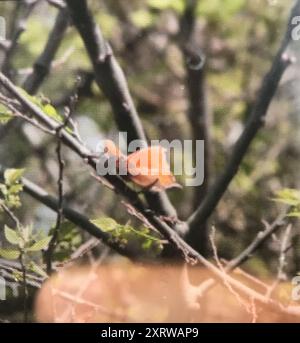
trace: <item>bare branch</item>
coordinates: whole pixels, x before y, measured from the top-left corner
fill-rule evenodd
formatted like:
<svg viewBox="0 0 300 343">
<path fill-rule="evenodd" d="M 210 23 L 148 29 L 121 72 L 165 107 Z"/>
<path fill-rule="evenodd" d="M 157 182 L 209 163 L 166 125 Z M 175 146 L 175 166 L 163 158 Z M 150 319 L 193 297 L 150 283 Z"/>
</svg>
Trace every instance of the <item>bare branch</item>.
<svg viewBox="0 0 300 343">
<path fill-rule="evenodd" d="M 26 91 L 30 94 L 36 93 L 38 89 L 50 71 L 52 62 L 54 58 L 61 43 L 65 33 L 69 25 L 70 21 L 69 15 L 67 9 L 61 9 L 58 14 L 54 25 L 50 33 L 47 41 L 43 51 L 34 64 L 32 73 L 26 79 L 23 86 Z"/>
<path fill-rule="evenodd" d="M 140 119 L 129 91 L 125 75 L 115 57 L 111 48 L 104 38 L 100 29 L 95 23 L 85 0 L 67 0 L 73 22 L 81 36 L 93 65 L 95 74 L 95 79 L 98 85 L 110 102 L 119 130 L 127 133 L 129 142 L 136 139 L 143 141 L 147 146 L 147 139 Z M 177 217 L 176 211 L 170 202 L 165 192 L 157 193 L 146 192 L 146 196 L 149 206 L 160 214 L 166 215 L 172 217 Z M 182 232 L 186 230 L 186 225 L 178 224 L 175 229 Z"/>
<path fill-rule="evenodd" d="M 26 23 L 33 10 L 35 6 L 39 0 L 32 1 L 17 1 L 13 21 L 12 30 L 13 30 L 11 39 L 5 51 L 5 56 L 0 69 L 7 75 L 11 76 L 11 61 L 17 47 L 19 39 L 22 34 L 26 29 Z"/>
<path fill-rule="evenodd" d="M 216 181 L 214 185 L 209 190 L 205 199 L 195 212 L 190 217 L 188 221 L 190 227 L 194 227 L 196 229 L 198 224 L 205 222 L 215 209 L 232 180 L 238 171 L 240 165 L 259 129 L 263 126 L 269 106 L 275 94 L 277 87 L 284 72 L 292 61 L 291 57 L 287 55 L 286 50 L 291 40 L 292 22 L 292 18 L 300 14 L 300 1 L 298 0 L 292 10 L 288 22 L 288 28 L 281 45 L 275 57 L 270 70 L 267 74 L 264 79 L 251 114 L 243 132 L 236 143 L 223 173 Z M 190 231 L 189 236 L 193 235 Z"/>
<path fill-rule="evenodd" d="M 207 102 L 207 90 L 205 73 L 205 62 L 206 58 L 203 52 L 204 42 L 198 42 L 195 35 L 196 22 L 197 18 L 196 11 L 198 2 L 195 0 L 190 0 L 186 2 L 186 7 L 181 19 L 179 42 L 185 64 L 185 80 L 187 91 L 187 96 L 189 101 L 188 116 L 190 124 L 194 146 L 193 151 L 193 156 L 194 164 L 197 168 L 196 158 L 197 159 L 195 146 L 197 140 L 204 140 L 204 160 L 200 162 L 204 164 L 204 182 L 199 186 L 193 188 L 194 194 L 193 198 L 192 211 L 195 210 L 206 196 L 209 183 L 210 175 L 211 146 L 209 129 L 210 113 Z M 202 253 L 206 255 L 208 238 L 206 223 L 202 221 L 201 225 L 197 222 L 195 227 L 190 227 L 190 237 L 189 241 L 192 246 Z"/>
<path fill-rule="evenodd" d="M 217 267 L 207 260 L 190 246 L 169 226 L 151 211 L 146 209 L 136 193 L 131 190 L 121 179 L 107 175 L 106 177 L 113 183 L 116 188 L 137 210 L 142 212 L 145 217 L 168 241 L 174 251 L 175 255 L 189 263 L 201 263 L 213 273 L 217 278 L 223 282 L 224 276 L 231 286 L 249 298 L 262 304 L 268 305 L 282 311 L 299 315 L 299 311 L 296 309 L 286 308 L 274 301 L 251 289 L 235 279 L 219 270 Z M 0 73 L 0 83 L 8 91 L 14 95 L 31 114 L 37 116 L 46 125 L 55 130 L 59 124 L 48 117 L 36 106 L 26 99 L 4 75 Z M 64 130 L 61 130 L 62 141 L 86 161 L 95 170 L 95 161 L 87 148 L 85 147 Z M 25 190 L 43 202 L 45 193 L 39 189 L 38 191 L 33 185 L 35 192 L 31 192 L 26 185 L 29 181 L 23 181 Z M 96 227 L 98 237 L 100 236 L 105 239 L 106 243 L 112 245 L 106 232 L 102 232 Z M 46 197 L 49 207 L 53 207 L 57 212 L 57 202 L 53 203 L 53 199 Z M 65 208 L 64 213 L 66 218 L 70 217 L 74 219 L 74 212 L 69 209 L 68 212 Z M 84 226 L 95 234 L 95 226 Z M 80 224 L 80 216 L 76 213 L 75 215 L 76 219 Z M 128 196 L 127 192 L 131 194 Z"/>
<path fill-rule="evenodd" d="M 49 243 L 47 251 L 45 253 L 47 269 L 47 273 L 50 274 L 52 271 L 52 260 L 55 249 L 58 241 L 58 237 L 61 225 L 63 218 L 63 197 L 64 193 L 63 188 L 64 169 L 65 163 L 62 156 L 62 145 L 60 133 L 63 128 L 67 125 L 67 119 L 63 125 L 57 129 L 57 144 L 56 151 L 58 163 L 59 170 L 58 181 L 57 180 L 58 188 L 58 202 L 57 217 L 55 226 L 53 231 L 53 235 Z"/>
<path fill-rule="evenodd" d="M 250 243 L 248 247 L 241 252 L 237 257 L 233 259 L 228 263 L 224 269 L 225 273 L 232 271 L 250 258 L 251 258 L 254 252 L 270 237 L 284 224 L 284 219 L 288 211 L 288 210 L 281 214 L 270 224 L 268 224 L 264 231 L 260 231 L 257 235 L 255 239 Z M 203 282 L 199 287 L 198 285 L 199 292 L 199 296 L 203 296 L 206 292 L 216 284 L 216 281 L 213 279 L 208 279 Z"/>
<path fill-rule="evenodd" d="M 281 282 L 286 280 L 286 276 L 284 272 L 285 271 L 286 263 L 286 255 L 287 251 L 290 246 L 290 238 L 291 234 L 292 226 L 290 223 L 286 228 L 283 235 L 280 246 L 279 262 L 278 264 L 277 277 L 273 284 L 269 287 L 267 291 L 266 296 L 270 298 L 276 288 L 280 283 Z"/>
<path fill-rule="evenodd" d="M 110 183 L 114 185 L 116 191 L 123 195 L 136 209 L 142 213 L 157 230 L 161 232 L 166 239 L 171 243 L 172 251 L 179 253 L 187 260 L 189 260 L 189 248 L 186 244 L 173 230 L 168 224 L 164 222 L 156 215 L 145 206 L 138 193 L 133 190 L 118 176 L 107 174 L 105 177 Z M 55 131 L 59 128 L 61 124 L 46 115 L 39 107 L 34 104 L 15 87 L 10 80 L 0 73 L 0 84 L 19 101 L 21 106 L 23 106 L 25 111 L 29 111 L 29 113 L 38 119 L 44 125 Z M 61 136 L 62 142 L 77 154 L 89 165 L 96 171 L 96 162 L 94 154 L 88 149 L 74 136 L 63 129 L 61 132 Z"/>
<path fill-rule="evenodd" d="M 55 7 L 59 9 L 64 9 L 66 7 L 65 3 L 61 0 L 46 0 L 49 4 L 50 5 Z"/>
</svg>

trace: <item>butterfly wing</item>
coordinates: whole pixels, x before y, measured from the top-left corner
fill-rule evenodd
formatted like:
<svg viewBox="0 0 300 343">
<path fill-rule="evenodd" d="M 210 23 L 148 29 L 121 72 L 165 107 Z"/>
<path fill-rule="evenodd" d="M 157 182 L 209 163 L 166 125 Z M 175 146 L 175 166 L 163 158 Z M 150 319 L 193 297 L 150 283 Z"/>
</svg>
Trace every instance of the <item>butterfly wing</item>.
<svg viewBox="0 0 300 343">
<path fill-rule="evenodd" d="M 145 188 L 149 187 L 153 190 L 158 191 L 168 188 L 179 186 L 176 182 L 175 178 L 170 169 L 170 167 L 166 157 L 166 150 L 159 146 L 145 148 L 131 154 L 127 158 L 128 163 L 127 166 L 129 175 L 132 181 L 142 187 Z"/>
</svg>

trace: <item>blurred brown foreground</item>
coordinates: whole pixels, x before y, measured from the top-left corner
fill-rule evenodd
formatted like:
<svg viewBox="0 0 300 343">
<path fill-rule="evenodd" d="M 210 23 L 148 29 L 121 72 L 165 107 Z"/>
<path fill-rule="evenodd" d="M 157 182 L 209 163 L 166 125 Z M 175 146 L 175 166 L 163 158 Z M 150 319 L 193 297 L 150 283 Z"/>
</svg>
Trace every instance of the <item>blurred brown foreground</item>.
<svg viewBox="0 0 300 343">
<path fill-rule="evenodd" d="M 186 267 L 178 266 L 151 266 L 139 265 L 125 262 L 107 264 L 103 266 L 85 267 L 73 267 L 52 276 L 43 286 L 37 297 L 35 305 L 36 320 L 40 322 L 110 322 L 222 322 L 300 322 L 300 316 L 293 316 L 257 303 L 242 297 L 227 285 L 219 282 L 212 287 L 196 300 L 195 295 L 199 289 L 193 286 L 204 284 L 202 282 L 212 277 L 211 273 L 201 267 L 191 267 L 187 272 Z M 272 299 L 275 299 L 285 306 L 289 305 L 296 306 L 300 304 L 291 301 L 291 283 L 279 285 L 272 293 Z M 273 281 L 267 282 L 252 279 L 241 273 L 237 272 L 232 275 L 248 286 L 264 294 L 266 286 L 272 285 Z"/>
</svg>

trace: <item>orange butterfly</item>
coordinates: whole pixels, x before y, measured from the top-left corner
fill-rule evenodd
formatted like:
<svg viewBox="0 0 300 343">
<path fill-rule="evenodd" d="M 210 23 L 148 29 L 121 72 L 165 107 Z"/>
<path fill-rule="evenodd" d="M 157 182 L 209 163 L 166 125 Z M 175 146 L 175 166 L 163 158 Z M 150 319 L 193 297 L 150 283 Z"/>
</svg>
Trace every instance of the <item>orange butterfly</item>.
<svg viewBox="0 0 300 343">
<path fill-rule="evenodd" d="M 111 140 L 105 140 L 104 145 L 104 153 L 109 156 L 113 156 L 117 158 L 116 162 L 118 167 L 124 162 L 126 168 L 127 174 L 130 180 L 143 188 L 147 188 L 157 192 L 174 187 L 182 188 L 176 181 L 176 180 L 170 169 L 170 167 L 166 157 L 166 149 L 159 146 L 148 147 L 137 151 L 127 156 L 125 156 Z"/>
</svg>

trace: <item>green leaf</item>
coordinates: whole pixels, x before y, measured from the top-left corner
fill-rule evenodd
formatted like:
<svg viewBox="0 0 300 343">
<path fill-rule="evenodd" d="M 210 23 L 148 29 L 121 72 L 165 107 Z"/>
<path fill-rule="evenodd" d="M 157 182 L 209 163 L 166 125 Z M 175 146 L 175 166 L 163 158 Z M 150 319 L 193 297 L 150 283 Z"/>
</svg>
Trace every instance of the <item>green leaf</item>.
<svg viewBox="0 0 300 343">
<path fill-rule="evenodd" d="M 63 122 L 63 118 L 62 117 L 51 104 L 45 104 L 47 105 L 43 106 L 43 111 L 50 117 L 61 123 Z"/>
<path fill-rule="evenodd" d="M 0 183 L 0 192 L 4 195 L 2 196 L 6 196 L 8 192 L 7 187 L 6 185 Z"/>
<path fill-rule="evenodd" d="M 18 88 L 19 92 L 30 101 L 38 107 L 46 114 L 53 119 L 60 123 L 64 122 L 63 121 L 63 118 L 57 111 L 50 103 L 48 103 L 49 100 L 44 98 L 43 96 L 33 96 L 27 93 L 24 89 L 20 88 Z M 47 101 L 45 104 L 45 100 Z"/>
<path fill-rule="evenodd" d="M 5 225 L 4 230 L 5 237 L 8 242 L 14 245 L 18 245 L 20 242 L 20 238 L 21 240 L 19 233 Z"/>
<path fill-rule="evenodd" d="M 24 169 L 6 169 L 4 173 L 4 177 L 6 185 L 10 186 L 13 185 L 20 180 L 24 172 Z"/>
<path fill-rule="evenodd" d="M 16 250 L 6 249 L 0 248 L 0 256 L 4 258 L 5 259 L 11 260 L 15 260 L 19 258 L 20 254 L 20 251 Z"/>
<path fill-rule="evenodd" d="M 106 232 L 109 232 L 118 229 L 119 225 L 114 219 L 106 217 L 102 217 L 104 218 L 100 218 L 93 220 L 91 220 L 92 223 L 97 226 L 102 230 Z"/>
<path fill-rule="evenodd" d="M 143 227 L 136 229 L 129 225 L 128 224 L 124 225 L 118 224 L 113 218 L 103 217 L 105 218 L 100 218 L 90 221 L 102 230 L 110 233 L 112 241 L 119 244 L 121 246 L 130 245 L 131 248 L 136 250 L 139 253 L 154 254 L 155 256 L 159 254 L 163 248 L 162 243 L 160 238 L 154 235 L 149 233 L 149 228 Z"/>
<path fill-rule="evenodd" d="M 31 225 L 25 225 L 27 226 L 22 226 L 21 231 L 21 235 L 24 241 L 27 243 L 29 242 L 32 234 L 33 228 L 33 226 Z"/>
<path fill-rule="evenodd" d="M 23 185 L 21 184 L 14 184 L 16 185 L 12 185 L 9 189 L 9 194 L 16 194 L 20 193 L 23 189 Z"/>
<path fill-rule="evenodd" d="M 291 206 L 296 206 L 300 205 L 300 191 L 299 191 L 295 189 L 285 188 L 276 193 L 276 198 L 273 199 L 274 201 L 284 203 Z"/>
<path fill-rule="evenodd" d="M 40 240 L 36 242 L 28 248 L 26 250 L 30 252 L 35 252 L 43 250 L 47 248 L 52 237 L 51 236 L 47 236 L 47 237 Z"/>
<path fill-rule="evenodd" d="M 300 211 L 292 211 L 288 213 L 287 216 L 288 217 L 295 217 L 299 218 L 300 216 Z"/>
<path fill-rule="evenodd" d="M 13 118 L 12 112 L 8 109 L 2 104 L 0 104 L 0 124 L 5 124 L 10 120 Z"/>
</svg>

